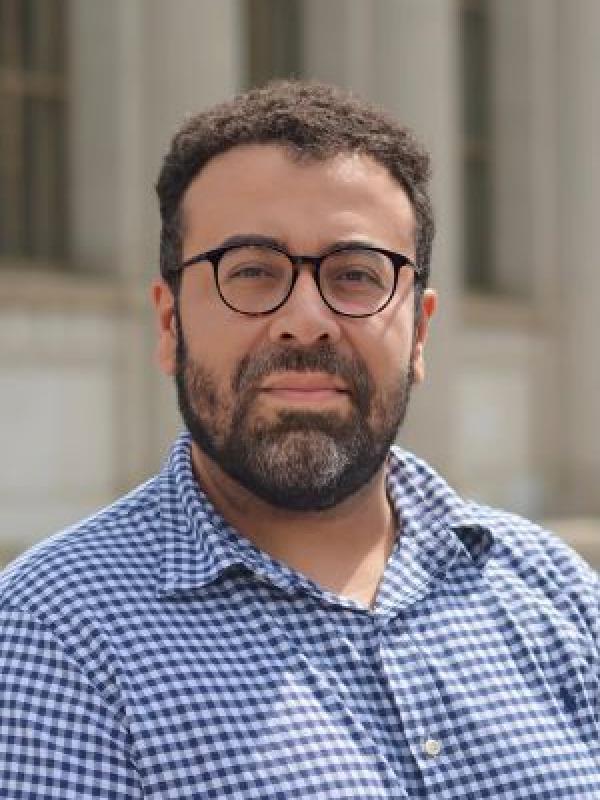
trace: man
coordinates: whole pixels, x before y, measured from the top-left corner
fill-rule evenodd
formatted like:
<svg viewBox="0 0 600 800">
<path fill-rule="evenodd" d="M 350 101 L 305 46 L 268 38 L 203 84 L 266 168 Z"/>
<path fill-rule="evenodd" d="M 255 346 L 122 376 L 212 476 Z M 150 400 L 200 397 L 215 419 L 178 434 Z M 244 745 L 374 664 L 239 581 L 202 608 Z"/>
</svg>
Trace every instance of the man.
<svg viewBox="0 0 600 800">
<path fill-rule="evenodd" d="M 423 461 L 391 446 L 406 412 L 411 385 L 424 379 L 424 345 L 437 298 L 427 284 L 434 221 L 427 193 L 428 159 L 409 133 L 388 116 L 331 87 L 284 82 L 248 93 L 190 119 L 174 138 L 157 184 L 162 216 L 161 277 L 154 285 L 160 367 L 175 380 L 186 432 L 176 443 L 164 472 L 114 505 L 35 550 L 3 575 L 0 592 L 2 616 L 1 796 L 9 798 L 437 798 L 529 798 L 600 798 L 597 576 L 567 546 L 524 520 L 463 502 Z"/>
</svg>

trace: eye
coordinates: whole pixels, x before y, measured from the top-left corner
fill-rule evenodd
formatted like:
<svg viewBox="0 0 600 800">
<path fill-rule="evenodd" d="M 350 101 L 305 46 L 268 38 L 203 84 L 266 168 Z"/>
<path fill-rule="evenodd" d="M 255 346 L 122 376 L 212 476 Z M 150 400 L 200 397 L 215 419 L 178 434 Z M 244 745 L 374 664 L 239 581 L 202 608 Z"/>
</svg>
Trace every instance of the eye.
<svg viewBox="0 0 600 800">
<path fill-rule="evenodd" d="M 372 291 L 386 289 L 386 279 L 376 267 L 369 265 L 350 263 L 348 264 L 338 264 L 335 269 L 331 270 L 327 276 L 327 281 L 332 288 L 335 286 L 339 290 L 353 291 L 368 290 Z"/>
<path fill-rule="evenodd" d="M 353 266 L 343 270 L 341 270 L 336 274 L 334 279 L 337 281 L 344 281 L 353 283 L 373 285 L 382 286 L 380 276 L 371 270 L 360 267 Z"/>
<path fill-rule="evenodd" d="M 241 246 L 233 248 L 225 253 L 219 263 L 219 278 L 221 283 L 251 284 L 256 285 L 269 284 L 280 281 L 288 266 L 286 256 L 275 250 L 258 246 Z"/>
<path fill-rule="evenodd" d="M 337 286 L 336 291 L 380 291 L 387 290 L 394 277 L 393 267 L 385 255 L 376 250 L 350 249 L 331 253 L 324 262 L 323 276 L 332 289 Z"/>
<path fill-rule="evenodd" d="M 265 265 L 259 264 L 247 264 L 230 268 L 225 276 L 226 281 L 241 280 L 247 280 L 268 279 L 276 277 L 273 269 Z"/>
</svg>

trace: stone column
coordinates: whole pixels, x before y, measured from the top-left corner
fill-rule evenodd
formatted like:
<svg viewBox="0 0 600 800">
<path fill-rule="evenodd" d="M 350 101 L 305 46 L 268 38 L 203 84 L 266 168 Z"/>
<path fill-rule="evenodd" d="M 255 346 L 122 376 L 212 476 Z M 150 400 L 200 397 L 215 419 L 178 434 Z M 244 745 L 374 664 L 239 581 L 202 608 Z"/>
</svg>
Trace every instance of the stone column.
<svg viewBox="0 0 600 800">
<path fill-rule="evenodd" d="M 101 275 L 114 289 L 118 299 L 113 401 L 116 430 L 111 432 L 114 456 L 114 493 L 121 492 L 157 468 L 179 424 L 172 382 L 162 378 L 153 362 L 154 338 L 149 286 L 158 269 L 159 214 L 153 185 L 171 135 L 185 116 L 226 97 L 239 88 L 242 55 L 241 4 L 233 0 L 178 0 L 176 4 L 155 0 L 79 0 L 70 5 L 71 74 L 70 110 L 73 135 L 70 191 L 73 226 L 73 258 L 79 270 Z"/>
<path fill-rule="evenodd" d="M 600 4 L 595 0 L 577 0 L 567 3 L 559 3 L 558 50 L 560 80 L 559 85 L 559 211 L 558 220 L 560 247 L 561 313 L 564 390 L 562 426 L 556 433 L 563 443 L 563 472 L 567 501 L 566 511 L 578 514 L 600 514 L 600 199 L 600 49 L 597 44 L 600 31 Z"/>
</svg>

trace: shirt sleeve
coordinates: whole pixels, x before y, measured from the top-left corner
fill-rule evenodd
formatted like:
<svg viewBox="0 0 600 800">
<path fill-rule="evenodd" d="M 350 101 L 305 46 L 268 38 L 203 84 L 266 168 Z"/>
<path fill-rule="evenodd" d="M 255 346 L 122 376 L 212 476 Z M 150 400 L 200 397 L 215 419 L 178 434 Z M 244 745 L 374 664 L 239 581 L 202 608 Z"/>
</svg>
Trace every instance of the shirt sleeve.
<svg viewBox="0 0 600 800">
<path fill-rule="evenodd" d="M 128 734 L 122 723 L 122 716 L 91 683 L 57 637 L 41 623 L 20 612 L 0 611 L 0 797 L 15 800 L 67 800 L 71 798 L 108 798 L 134 800 L 143 797 L 139 777 L 128 752 Z"/>
</svg>

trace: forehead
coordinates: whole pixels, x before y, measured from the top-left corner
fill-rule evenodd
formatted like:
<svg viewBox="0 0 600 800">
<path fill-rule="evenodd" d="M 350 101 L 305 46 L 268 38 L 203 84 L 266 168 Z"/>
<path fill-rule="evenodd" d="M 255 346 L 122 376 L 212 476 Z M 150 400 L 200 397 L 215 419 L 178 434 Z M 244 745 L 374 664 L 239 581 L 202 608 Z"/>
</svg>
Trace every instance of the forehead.
<svg viewBox="0 0 600 800">
<path fill-rule="evenodd" d="M 415 220 L 412 205 L 403 187 L 393 178 L 385 167 L 366 155 L 355 153 L 344 153 L 322 160 L 298 158 L 279 145 L 245 145 L 236 147 L 212 159 L 193 180 L 184 195 L 182 206 L 184 250 L 215 246 L 228 236 L 247 233 L 262 233 L 280 238 L 293 246 L 295 240 L 305 246 L 326 246 L 337 238 L 368 237 L 381 244 L 406 250 L 413 247 Z"/>
</svg>

